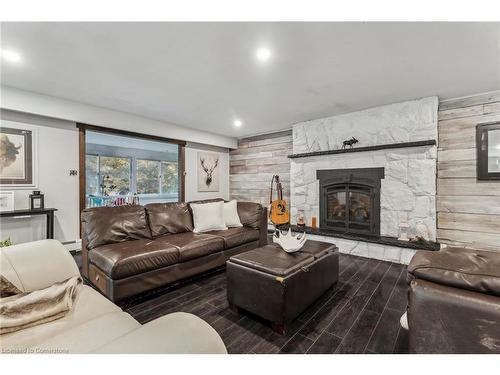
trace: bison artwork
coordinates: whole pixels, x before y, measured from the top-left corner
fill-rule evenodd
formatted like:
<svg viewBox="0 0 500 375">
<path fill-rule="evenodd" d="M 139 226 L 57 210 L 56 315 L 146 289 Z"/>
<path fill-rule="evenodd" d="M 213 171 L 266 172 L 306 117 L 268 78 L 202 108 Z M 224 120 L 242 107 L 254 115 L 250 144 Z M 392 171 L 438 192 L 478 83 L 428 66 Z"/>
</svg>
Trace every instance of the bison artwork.
<svg viewBox="0 0 500 375">
<path fill-rule="evenodd" d="M 35 168 L 35 164 L 33 159 L 34 155 L 36 140 L 34 130 L 10 126 L 10 122 L 2 120 L 0 127 L 0 186 L 28 186 L 33 187 L 36 183 L 34 180 Z"/>
<path fill-rule="evenodd" d="M 0 173 L 4 172 L 4 169 L 8 167 L 14 163 L 19 153 L 21 146 L 17 146 L 12 142 L 10 141 L 9 137 L 5 134 L 0 134 Z"/>
</svg>

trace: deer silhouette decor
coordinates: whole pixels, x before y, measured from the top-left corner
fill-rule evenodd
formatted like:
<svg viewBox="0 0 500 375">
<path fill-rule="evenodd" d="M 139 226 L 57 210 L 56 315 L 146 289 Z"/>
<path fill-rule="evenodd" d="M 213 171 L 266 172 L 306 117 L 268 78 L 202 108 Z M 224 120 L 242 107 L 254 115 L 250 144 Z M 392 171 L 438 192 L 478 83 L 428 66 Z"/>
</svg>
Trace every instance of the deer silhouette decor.
<svg viewBox="0 0 500 375">
<path fill-rule="evenodd" d="M 213 173 L 215 169 L 216 169 L 218 165 L 219 160 L 218 156 L 215 160 L 213 165 L 212 166 L 208 166 L 204 157 L 200 157 L 200 161 L 202 169 L 203 169 L 206 174 L 205 178 L 205 182 L 207 187 L 210 187 L 213 181 Z"/>
<path fill-rule="evenodd" d="M 352 137 L 351 139 L 343 141 L 343 144 L 342 149 L 346 149 L 347 146 L 350 146 L 350 148 L 353 148 L 353 145 L 359 142 L 355 137 Z"/>
</svg>

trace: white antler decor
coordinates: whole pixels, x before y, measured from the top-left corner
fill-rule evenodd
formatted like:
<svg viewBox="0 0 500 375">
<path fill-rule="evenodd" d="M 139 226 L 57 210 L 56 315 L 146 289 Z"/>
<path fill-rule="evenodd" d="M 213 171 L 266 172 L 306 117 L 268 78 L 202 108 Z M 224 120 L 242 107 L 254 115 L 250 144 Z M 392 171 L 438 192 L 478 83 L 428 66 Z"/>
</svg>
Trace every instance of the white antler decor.
<svg viewBox="0 0 500 375">
<path fill-rule="evenodd" d="M 273 242 L 279 244 L 282 248 L 282 249 L 288 253 L 298 252 L 303 246 L 306 241 L 306 233 L 296 235 L 296 236 L 292 235 L 290 228 L 287 233 L 283 234 L 278 230 L 276 230 L 273 236 Z"/>
</svg>

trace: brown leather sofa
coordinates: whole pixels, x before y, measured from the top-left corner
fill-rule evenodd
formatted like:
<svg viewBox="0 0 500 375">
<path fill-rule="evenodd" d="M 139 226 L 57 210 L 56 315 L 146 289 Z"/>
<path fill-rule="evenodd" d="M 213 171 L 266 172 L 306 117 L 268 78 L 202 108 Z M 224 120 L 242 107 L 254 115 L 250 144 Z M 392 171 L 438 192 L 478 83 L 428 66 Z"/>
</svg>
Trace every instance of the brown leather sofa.
<svg viewBox="0 0 500 375">
<path fill-rule="evenodd" d="M 224 265 L 230 256 L 267 244 L 267 209 L 260 204 L 247 202 L 238 202 L 237 209 L 243 227 L 197 234 L 193 233 L 193 223 L 192 214 L 188 203 L 157 203 L 140 206 L 103 207 L 86 209 L 81 213 L 82 235 L 82 273 L 92 284 L 112 301 L 117 301 Z M 209 200 L 200 203 L 213 201 Z"/>
<path fill-rule="evenodd" d="M 438 252 L 420 251 L 414 256 L 408 268 L 409 296 L 408 317 L 410 353 L 500 353 L 500 253 L 454 248 L 449 248 Z"/>
</svg>

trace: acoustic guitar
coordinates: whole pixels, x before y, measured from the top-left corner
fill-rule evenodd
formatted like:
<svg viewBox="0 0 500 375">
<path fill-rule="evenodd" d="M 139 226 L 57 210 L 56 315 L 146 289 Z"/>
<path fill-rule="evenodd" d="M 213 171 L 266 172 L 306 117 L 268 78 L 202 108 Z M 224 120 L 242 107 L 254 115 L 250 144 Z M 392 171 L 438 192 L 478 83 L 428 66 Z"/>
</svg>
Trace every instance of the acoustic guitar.
<svg viewBox="0 0 500 375">
<path fill-rule="evenodd" d="M 271 221 L 274 225 L 282 225 L 290 223 L 290 217 L 289 212 L 287 208 L 287 204 L 285 200 L 283 200 L 282 186 L 278 175 L 274 175 L 271 182 L 270 207 L 269 217 Z M 276 182 L 277 198 L 276 200 L 273 200 L 273 192 L 274 182 Z"/>
</svg>

